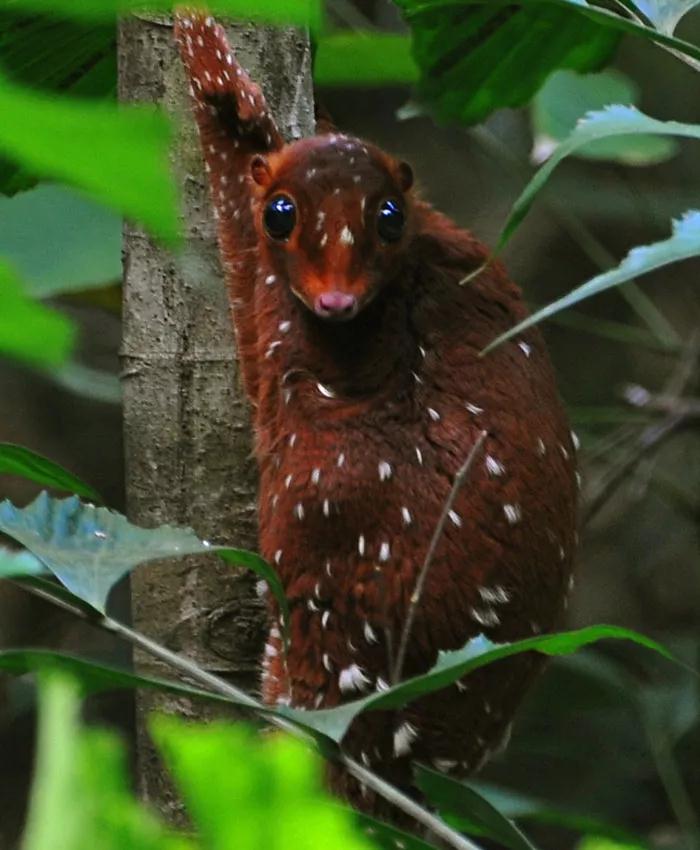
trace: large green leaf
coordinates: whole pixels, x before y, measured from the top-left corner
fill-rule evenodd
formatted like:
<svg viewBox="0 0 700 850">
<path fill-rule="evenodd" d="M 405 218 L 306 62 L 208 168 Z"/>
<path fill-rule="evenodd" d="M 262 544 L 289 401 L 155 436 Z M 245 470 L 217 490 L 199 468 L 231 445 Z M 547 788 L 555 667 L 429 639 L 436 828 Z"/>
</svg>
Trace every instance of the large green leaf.
<svg viewBox="0 0 700 850">
<path fill-rule="evenodd" d="M 551 155 L 558 143 L 564 141 L 574 130 L 578 121 L 589 112 L 602 109 L 611 104 L 636 105 L 639 99 L 639 89 L 633 81 L 621 72 L 613 70 L 583 75 L 563 70 L 553 73 L 533 99 L 531 111 L 534 139 L 533 159 L 539 164 Z M 577 149 L 572 155 L 589 159 L 615 161 L 626 165 L 645 166 L 665 161 L 677 152 L 678 146 L 673 138 L 655 135 L 621 135 L 593 141 Z"/>
<path fill-rule="evenodd" d="M 550 73 L 560 67 L 584 71 L 597 69 L 608 60 L 617 43 L 619 35 L 615 30 L 586 19 L 568 4 L 538 3 L 501 4 L 497 2 L 431 2 L 424 0 L 396 0 L 412 29 L 415 59 L 422 74 L 416 92 L 440 121 L 471 125 L 482 120 L 496 108 L 519 106 L 528 102 Z"/>
<path fill-rule="evenodd" d="M 163 114 L 145 105 L 116 105 L 105 102 L 45 95 L 20 88 L 0 78 L 0 151 L 39 174 L 74 184 L 128 217 L 138 220 L 158 236 L 173 242 L 178 236 L 175 189 L 168 163 L 170 124 Z"/>
<path fill-rule="evenodd" d="M 436 664 L 425 674 L 404 681 L 384 691 L 374 693 L 362 699 L 347 703 L 337 708 L 304 713 L 284 706 L 279 712 L 339 742 L 353 720 L 361 711 L 396 709 L 422 696 L 445 688 L 475 670 L 505 658 L 531 651 L 553 656 L 570 654 L 592 643 L 605 639 L 617 639 L 628 640 L 662 655 L 670 660 L 675 660 L 661 644 L 636 632 L 616 626 L 598 625 L 574 631 L 538 636 L 504 644 L 495 644 L 482 635 L 470 640 L 462 649 L 446 652 L 440 652 Z"/>
<path fill-rule="evenodd" d="M 14 82 L 40 89 L 56 92 L 65 91 L 84 97 L 112 97 L 116 95 L 117 74 L 116 27 L 114 21 L 100 23 L 58 19 L 52 15 L 20 14 L 8 10 L 4 3 L 0 15 L 0 66 Z M 7 159 L 0 159 L 0 192 L 11 194 L 33 186 L 37 179 L 30 171 Z"/>
<path fill-rule="evenodd" d="M 561 311 L 603 291 L 675 262 L 700 256 L 700 210 L 688 211 L 680 220 L 673 221 L 673 232 L 671 238 L 652 244 L 633 248 L 616 268 L 596 276 L 556 301 L 541 309 L 497 338 L 484 349 L 486 353 L 525 329 L 550 317 Z"/>
<path fill-rule="evenodd" d="M 250 20 L 252 19 L 274 24 L 293 24 L 301 26 L 309 26 L 313 29 L 319 29 L 322 13 L 322 5 L 320 0 L 295 0 L 294 4 L 286 0 L 209 0 L 206 5 L 213 13 Z M 80 20 L 110 21 L 117 14 L 123 15 L 132 12 L 142 12 L 145 4 L 150 10 L 168 12 L 172 12 L 173 0 L 151 0 L 146 4 L 141 0 L 64 0 L 5 0 L 7 7 L 13 10 L 24 10 L 36 13 L 54 12 L 61 15 Z"/>
<path fill-rule="evenodd" d="M 25 280 L 27 293 L 38 298 L 100 286 L 121 278 L 121 218 L 104 206 L 66 187 L 44 184 L 12 198 L 0 198 L 0 254 L 8 259 Z"/>
<path fill-rule="evenodd" d="M 342 32 L 321 36 L 316 44 L 314 60 L 314 83 L 321 86 L 357 86 L 411 84 L 417 80 L 419 73 L 411 54 L 411 42 L 409 38 L 399 34 L 380 32 Z"/>
<path fill-rule="evenodd" d="M 84 730 L 80 728 L 77 686 L 70 680 L 56 674 L 45 677 L 41 688 L 38 756 L 31 796 L 31 804 L 22 846 L 23 850 L 114 850 L 193 850 L 194 844 L 187 838 L 169 833 L 148 810 L 137 802 L 131 790 L 123 746 L 113 734 L 100 730 Z"/>
<path fill-rule="evenodd" d="M 562 160 L 594 141 L 623 136 L 655 134 L 666 136 L 676 136 L 700 139 L 700 126 L 672 121 L 662 121 L 649 117 L 634 107 L 617 104 L 609 106 L 603 110 L 590 113 L 578 123 L 572 134 L 555 149 L 551 157 L 535 174 L 513 205 L 511 211 L 498 240 L 496 251 L 502 250 L 526 215 L 539 191 L 543 188 L 551 174 Z"/>
<path fill-rule="evenodd" d="M 279 577 L 260 556 L 247 551 L 212 545 L 199 539 L 191 529 L 166 525 L 153 529 L 146 529 L 133 525 L 121 513 L 90 504 L 83 503 L 76 497 L 61 500 L 53 498 L 43 492 L 28 507 L 20 509 L 7 500 L 0 503 L 0 530 L 21 543 L 41 560 L 70 591 L 99 611 L 104 611 L 110 590 L 126 574 L 145 561 L 190 555 L 215 553 L 230 563 L 253 570 L 267 580 L 285 615 L 287 607 Z"/>
<path fill-rule="evenodd" d="M 293 848 L 297 850 L 317 850 L 324 847 L 346 850 L 370 850 L 371 845 L 354 826 L 352 813 L 334 804 L 322 787 L 320 763 L 308 748 L 287 736 L 275 735 L 262 741 L 245 726 L 219 723 L 196 727 L 184 721 L 170 717 L 158 717 L 151 724 L 153 736 L 179 788 L 204 844 L 210 850 L 259 850 L 263 848 Z"/>
<path fill-rule="evenodd" d="M 22 360 L 32 365 L 43 367 L 60 365 L 66 361 L 73 347 L 75 335 L 75 327 L 71 321 L 57 312 L 37 303 L 26 295 L 24 285 L 11 269 L 0 262 L 0 354 Z"/>
<path fill-rule="evenodd" d="M 47 458 L 24 447 L 7 443 L 0 443 L 0 474 L 8 474 L 23 477 L 43 485 L 67 492 L 74 493 L 95 501 L 101 501 L 98 492 L 83 482 L 79 478 Z"/>
</svg>

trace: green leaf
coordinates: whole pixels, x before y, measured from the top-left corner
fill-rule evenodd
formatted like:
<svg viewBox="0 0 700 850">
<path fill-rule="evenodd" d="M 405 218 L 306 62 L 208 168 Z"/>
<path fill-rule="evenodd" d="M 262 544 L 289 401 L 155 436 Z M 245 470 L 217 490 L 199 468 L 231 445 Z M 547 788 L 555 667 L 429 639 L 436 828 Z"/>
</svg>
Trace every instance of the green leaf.
<svg viewBox="0 0 700 850">
<path fill-rule="evenodd" d="M 0 474 L 8 474 L 22 477 L 43 485 L 67 492 L 74 493 L 95 501 L 101 501 L 100 497 L 96 490 L 83 482 L 79 478 L 52 461 L 24 447 L 8 443 L 0 443 Z"/>
<path fill-rule="evenodd" d="M 560 4 L 537 2 L 503 5 L 497 2 L 426 2 L 422 0 L 397 0 L 412 30 L 414 46 L 414 57 L 422 75 L 416 93 L 442 123 L 476 124 L 498 108 L 519 106 L 528 102 L 550 74 L 559 67 L 582 71 L 597 69 L 609 59 L 619 39 L 617 31 L 581 16 L 577 7 L 567 3 Z"/>
<path fill-rule="evenodd" d="M 610 104 L 636 105 L 639 98 L 639 91 L 633 81 L 619 71 L 606 71 L 596 74 L 581 75 L 568 71 L 560 71 L 552 74 L 534 98 L 531 113 L 535 139 L 532 157 L 539 164 L 551 155 L 557 144 L 562 141 L 573 132 L 578 121 L 589 112 L 602 109 Z M 649 135 L 624 135 L 591 142 L 578 149 L 571 155 L 597 160 L 608 160 L 636 166 L 651 165 L 667 160 L 677 152 L 678 146 L 672 138 Z"/>
<path fill-rule="evenodd" d="M 523 821 L 553 825 L 576 832 L 608 837 L 620 841 L 643 844 L 642 840 L 625 829 L 594 816 L 563 808 L 531 795 L 486 783 L 469 780 L 467 784 L 442 776 L 439 785 L 431 781 L 435 774 L 420 767 L 419 772 L 419 781 L 431 801 L 439 806 L 443 815 L 450 815 L 449 820 L 455 826 L 461 817 L 465 817 L 465 823 L 469 821 L 470 806 L 475 793 L 509 821 Z M 462 802 L 462 791 L 465 787 L 469 792 Z"/>
<path fill-rule="evenodd" d="M 665 122 L 649 117 L 635 108 L 621 105 L 611 105 L 601 111 L 589 113 L 584 119 L 580 121 L 571 135 L 557 147 L 548 161 L 538 170 L 515 202 L 499 238 L 495 252 L 500 253 L 528 212 L 536 196 L 543 187 L 551 174 L 563 159 L 593 141 L 621 136 L 655 134 L 666 136 L 677 136 L 700 139 L 700 126 L 671 121 Z"/>
<path fill-rule="evenodd" d="M 107 692 L 116 690 L 141 688 L 162 691 L 220 702 L 234 702 L 229 698 L 224 698 L 204 690 L 169 680 L 137 675 L 130 672 L 65 653 L 39 649 L 35 650 L 0 650 L 0 668 L 3 672 L 17 676 L 50 672 L 59 673 L 69 676 L 78 684 L 82 695 Z"/>
<path fill-rule="evenodd" d="M 108 594 L 115 583 L 139 564 L 150 560 L 209 552 L 212 548 L 198 539 L 192 530 L 164 525 L 156 529 L 144 529 L 130 524 L 123 515 L 105 508 L 83 503 L 76 497 L 61 500 L 53 498 L 43 492 L 29 506 L 20 510 L 7 500 L 0 504 L 0 530 L 12 537 L 40 558 L 70 591 L 100 611 L 104 611 Z"/>
<path fill-rule="evenodd" d="M 103 850 L 192 850 L 193 844 L 184 837 L 172 835 L 144 808 L 137 803 L 131 792 L 123 747 L 115 735 L 99 730 L 84 731 L 80 728 L 77 686 L 70 679 L 54 674 L 43 679 L 40 695 L 39 749 L 27 826 L 22 845 L 23 850 L 93 850 L 98 847 Z"/>
<path fill-rule="evenodd" d="M 435 846 L 419 838 L 360 812 L 353 812 L 355 821 L 363 832 L 372 842 L 373 846 L 387 850 L 436 850 Z"/>
<path fill-rule="evenodd" d="M 354 87 L 384 85 L 412 84 L 418 79 L 418 70 L 411 56 L 411 40 L 403 35 L 381 32 L 339 32 L 322 36 L 317 43 L 314 59 L 314 83 L 321 86 L 347 86 Z"/>
<path fill-rule="evenodd" d="M 168 163 L 170 125 L 165 115 L 146 105 L 123 105 L 46 95 L 19 88 L 0 78 L 0 111 L 4 118 L 0 125 L 0 151 L 40 174 L 74 184 L 128 217 L 138 220 L 158 236 L 171 242 L 177 241 L 179 230 L 176 212 L 177 198 Z"/>
<path fill-rule="evenodd" d="M 58 19 L 54 16 L 13 13 L 4 4 L 0 16 L 0 65 L 14 82 L 36 89 L 45 89 L 53 92 L 66 91 L 84 97 L 115 97 L 117 78 L 116 26 L 114 20 L 103 24 Z M 11 194 L 32 187 L 36 182 L 36 176 L 26 169 L 6 159 L 0 159 L 0 192 Z"/>
<path fill-rule="evenodd" d="M 97 401 L 109 404 L 121 404 L 122 400 L 121 384 L 118 377 L 112 373 L 97 369 L 93 369 L 72 360 L 60 367 L 48 370 L 47 375 L 59 386 L 75 394 Z"/>
<path fill-rule="evenodd" d="M 45 572 L 45 567 L 37 558 L 27 551 L 13 551 L 0 546 L 0 578 L 11 578 L 25 576 L 40 575 Z"/>
<path fill-rule="evenodd" d="M 658 30 L 671 36 L 679 22 L 688 12 L 699 4 L 700 0 L 634 0 L 634 4 Z"/>
<path fill-rule="evenodd" d="M 616 268 L 598 275 L 561 298 L 541 309 L 497 338 L 484 349 L 485 354 L 523 330 L 550 317 L 567 308 L 603 291 L 675 262 L 700 256 L 700 211 L 690 210 L 682 218 L 673 222 L 673 233 L 669 239 L 644 246 L 634 247 Z"/>
<path fill-rule="evenodd" d="M 285 0 L 255 0 L 255 4 L 247 0 L 211 0 L 206 5 L 214 13 L 243 19 L 260 21 L 273 24 L 307 26 L 314 30 L 319 28 L 322 17 L 322 8 L 320 0 L 295 0 L 294 4 Z M 11 10 L 20 9 L 35 13 L 52 12 L 79 20 L 111 20 L 116 14 L 123 15 L 133 12 L 143 11 L 144 5 L 143 0 L 66 0 L 5 0 Z M 173 0 L 149 0 L 147 5 L 149 10 L 171 12 L 173 7 Z"/>
<path fill-rule="evenodd" d="M 73 347 L 75 335 L 75 328 L 72 322 L 57 312 L 35 302 L 25 294 L 24 286 L 14 272 L 0 262 L 0 354 L 22 360 L 32 365 L 43 367 L 60 365 L 68 358 Z"/>
<path fill-rule="evenodd" d="M 437 806 L 441 814 L 449 823 L 462 831 L 469 832 L 470 825 L 475 824 L 490 837 L 512 850 L 536 850 L 535 846 L 519 828 L 503 814 L 486 798 L 473 788 L 430 769 L 420 766 L 417 777 L 419 788 L 425 793 L 428 800 Z M 460 822 L 456 823 L 455 814 Z"/>
<path fill-rule="evenodd" d="M 629 843 L 616 840 L 603 836 L 587 836 L 578 846 L 578 850 L 645 850 L 646 845 L 638 843 Z"/>
<path fill-rule="evenodd" d="M 157 717 L 151 722 L 152 734 L 179 788 L 204 844 L 210 850 L 257 850 L 261 848 L 292 847 L 296 850 L 317 850 L 322 847 L 350 850 L 370 850 L 371 844 L 354 829 L 352 812 L 335 805 L 322 787 L 320 763 L 304 744 L 283 735 L 270 736 L 262 740 L 243 725 L 216 723 L 198 727 L 171 717 Z"/>
<path fill-rule="evenodd" d="M 76 497 L 61 500 L 53 498 L 43 492 L 28 506 L 20 510 L 7 500 L 0 503 L 0 530 L 12 537 L 36 555 L 71 592 L 99 611 L 104 612 L 109 591 L 123 576 L 143 562 L 188 555 L 218 554 L 227 561 L 253 570 L 269 582 L 271 590 L 276 594 L 287 623 L 287 605 L 279 579 L 269 565 L 257 555 L 243 550 L 215 546 L 199 539 L 191 529 L 166 525 L 153 529 L 144 529 L 130 523 L 122 514 L 105 508 L 83 503 Z"/>
<path fill-rule="evenodd" d="M 216 546 L 212 548 L 218 556 L 227 562 L 239 567 L 249 569 L 266 581 L 280 608 L 283 629 L 286 641 L 290 618 L 288 604 L 280 577 L 272 567 L 259 555 L 250 551 Z"/>
<path fill-rule="evenodd" d="M 338 708 L 307 712 L 281 707 L 280 713 L 327 736 L 337 742 L 341 740 L 353 719 L 362 711 L 399 708 L 423 695 L 441 690 L 475 670 L 505 658 L 531 651 L 553 656 L 570 654 L 592 643 L 605 639 L 618 639 L 627 640 L 654 651 L 674 662 L 673 656 L 660 644 L 634 631 L 610 625 L 597 625 L 574 631 L 543 635 L 503 644 L 495 644 L 482 635 L 472 639 L 462 649 L 439 653 L 437 662 L 427 673 L 401 682 L 389 689 L 343 705 Z"/>
<path fill-rule="evenodd" d="M 25 280 L 27 293 L 34 297 L 44 297 L 101 286 L 121 278 L 121 218 L 109 209 L 66 187 L 43 183 L 31 191 L 8 198 L 0 198 L 0 255 L 4 255 Z"/>
</svg>

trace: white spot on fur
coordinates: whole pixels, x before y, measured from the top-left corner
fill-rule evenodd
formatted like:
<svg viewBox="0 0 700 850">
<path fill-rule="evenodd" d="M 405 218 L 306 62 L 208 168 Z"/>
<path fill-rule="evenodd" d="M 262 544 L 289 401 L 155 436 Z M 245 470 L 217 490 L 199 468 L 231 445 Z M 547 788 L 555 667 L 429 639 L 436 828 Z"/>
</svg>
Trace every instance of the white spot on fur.
<svg viewBox="0 0 700 850">
<path fill-rule="evenodd" d="M 379 641 L 372 627 L 368 621 L 365 621 L 363 629 L 364 636 L 366 641 L 370 644 L 375 644 Z"/>
<path fill-rule="evenodd" d="M 412 516 L 409 510 L 406 506 L 402 506 L 401 511 L 402 518 L 404 525 L 409 526 L 412 522 Z"/>
<path fill-rule="evenodd" d="M 509 524 L 514 525 L 520 522 L 522 518 L 522 511 L 519 504 L 503 504 L 503 510 L 506 518 Z"/>
<path fill-rule="evenodd" d="M 488 474 L 493 477 L 497 477 L 503 475 L 505 472 L 505 467 L 491 455 L 486 455 L 485 464 Z"/>
<path fill-rule="evenodd" d="M 406 755 L 410 752 L 413 742 L 418 736 L 418 731 L 415 726 L 407 722 L 405 722 L 395 730 L 393 740 L 394 756 L 399 757 Z"/>
<path fill-rule="evenodd" d="M 342 230 L 340 234 L 339 239 L 340 244 L 348 246 L 354 244 L 354 236 L 346 224 Z"/>
<path fill-rule="evenodd" d="M 320 468 L 313 468 L 311 475 L 311 482 L 314 484 L 318 484 L 321 476 L 321 472 Z"/>
<path fill-rule="evenodd" d="M 510 595 L 501 585 L 496 585 L 491 588 L 481 587 L 478 591 L 483 601 L 489 603 L 504 604 L 510 602 Z"/>
<path fill-rule="evenodd" d="M 382 460 L 378 465 L 378 470 L 380 481 L 384 481 L 389 479 L 392 474 L 392 468 L 390 464 L 386 461 Z"/>
<path fill-rule="evenodd" d="M 272 274 L 269 274 L 265 279 L 265 284 L 267 285 L 271 285 L 275 283 L 276 279 L 276 275 Z"/>
<path fill-rule="evenodd" d="M 283 551 L 282 549 L 278 549 L 275 553 L 274 558 L 275 563 L 278 565 L 281 563 L 282 555 L 283 555 Z"/>
<path fill-rule="evenodd" d="M 468 411 L 474 415 L 478 415 L 483 413 L 483 408 L 471 403 L 465 403 L 465 407 Z"/>
<path fill-rule="evenodd" d="M 448 511 L 448 517 L 455 526 L 460 527 L 462 526 L 462 518 L 453 510 Z"/>
<path fill-rule="evenodd" d="M 518 346 L 525 355 L 525 356 L 529 358 L 531 353 L 531 347 L 528 343 L 523 340 L 518 341 Z"/>
<path fill-rule="evenodd" d="M 321 383 L 319 381 L 317 384 L 317 388 L 320 394 L 326 398 L 330 399 L 335 398 L 335 393 L 330 389 Z"/>
<path fill-rule="evenodd" d="M 365 674 L 361 667 L 356 664 L 353 664 L 341 671 L 339 678 L 339 687 L 342 692 L 362 691 L 366 690 L 370 682 L 369 678 Z"/>
<path fill-rule="evenodd" d="M 492 627 L 500 624 L 500 618 L 494 610 L 490 609 L 483 609 L 471 608 L 470 611 L 472 618 L 481 625 L 487 627 Z"/>
<path fill-rule="evenodd" d="M 303 520 L 305 513 L 303 504 L 300 502 L 295 505 L 294 512 L 298 520 Z"/>
<path fill-rule="evenodd" d="M 363 534 L 358 537 L 358 553 L 363 557 L 365 553 L 365 538 Z"/>
<path fill-rule="evenodd" d="M 427 410 L 430 417 L 433 421 L 439 421 L 441 417 L 437 410 L 431 407 L 428 407 Z"/>
<path fill-rule="evenodd" d="M 390 547 L 389 542 L 385 541 L 381 543 L 379 554 L 379 561 L 384 562 L 388 561 L 390 556 Z"/>
</svg>

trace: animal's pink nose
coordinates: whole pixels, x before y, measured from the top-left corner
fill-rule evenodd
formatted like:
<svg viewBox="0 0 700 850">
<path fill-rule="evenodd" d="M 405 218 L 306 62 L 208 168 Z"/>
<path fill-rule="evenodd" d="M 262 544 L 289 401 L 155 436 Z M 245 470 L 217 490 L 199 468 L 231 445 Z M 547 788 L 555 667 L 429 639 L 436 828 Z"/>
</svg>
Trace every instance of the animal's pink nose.
<svg viewBox="0 0 700 850">
<path fill-rule="evenodd" d="M 323 292 L 316 298 L 315 305 L 315 311 L 317 315 L 328 318 L 345 319 L 350 318 L 355 315 L 357 308 L 357 301 L 354 295 L 338 291 Z"/>
</svg>

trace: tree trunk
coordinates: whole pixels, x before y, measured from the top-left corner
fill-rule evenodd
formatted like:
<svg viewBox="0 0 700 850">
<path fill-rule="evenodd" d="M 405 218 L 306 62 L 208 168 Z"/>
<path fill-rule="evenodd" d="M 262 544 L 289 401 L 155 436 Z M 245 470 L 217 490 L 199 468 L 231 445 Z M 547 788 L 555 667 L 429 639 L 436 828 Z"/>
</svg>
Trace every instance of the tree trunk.
<svg viewBox="0 0 700 850">
<path fill-rule="evenodd" d="M 128 515 L 131 520 L 146 527 L 168 522 L 192 526 L 201 537 L 242 547 L 256 548 L 255 469 L 252 458 L 248 411 L 239 385 L 229 313 L 218 256 L 215 227 L 182 69 L 174 47 L 170 20 L 160 16 L 138 15 L 123 21 L 119 34 L 120 96 L 123 100 L 161 103 L 177 120 L 173 165 L 182 192 L 185 242 L 179 256 L 167 252 L 130 223 L 124 227 L 124 285 L 122 369 Z M 155 639 L 247 689 L 256 689 L 264 630 L 264 611 L 254 592 L 255 579 L 211 558 L 193 558 L 141 567 L 132 577 L 134 625 Z M 310 133 L 313 125 L 309 40 L 298 32 L 237 26 L 228 30 L 232 45 L 254 79 L 260 82 L 282 130 L 290 138 Z M 173 822 L 181 820 L 181 807 L 166 780 L 146 733 L 147 715 L 155 709 L 203 718 L 212 711 L 178 696 L 146 693 L 138 695 L 138 770 L 141 793 Z M 135 661 L 141 673 L 161 676 L 166 672 L 152 659 L 139 655 Z"/>
</svg>

